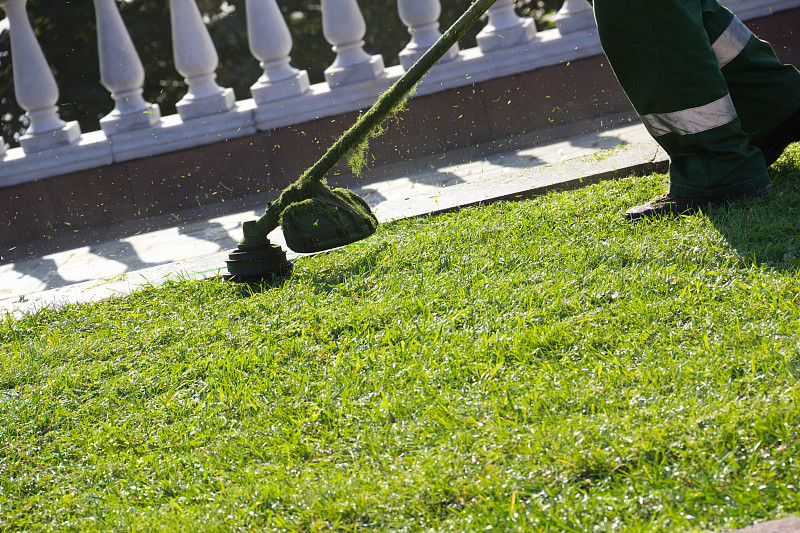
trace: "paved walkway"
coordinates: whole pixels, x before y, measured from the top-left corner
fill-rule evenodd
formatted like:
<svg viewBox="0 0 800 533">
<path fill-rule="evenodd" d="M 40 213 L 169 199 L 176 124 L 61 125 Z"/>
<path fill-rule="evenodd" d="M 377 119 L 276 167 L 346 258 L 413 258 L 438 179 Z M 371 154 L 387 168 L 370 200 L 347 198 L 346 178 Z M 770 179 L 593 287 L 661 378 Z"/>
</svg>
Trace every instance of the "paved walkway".
<svg viewBox="0 0 800 533">
<path fill-rule="evenodd" d="M 769 521 L 756 524 L 730 532 L 731 533 L 800 533 L 800 517 L 795 516 L 777 520 Z"/>
<path fill-rule="evenodd" d="M 371 171 L 376 181 L 353 189 L 372 206 L 379 221 L 385 221 L 440 212 L 466 205 L 539 194 L 551 188 L 567 188 L 663 164 L 667 159 L 641 125 L 637 125 L 586 134 L 543 146 L 516 149 L 486 157 L 477 157 L 474 151 L 465 150 L 444 156 L 433 156 Z M 47 306 L 96 300 L 126 293 L 146 284 L 159 284 L 168 279 L 212 277 L 222 274 L 228 253 L 240 239 L 242 222 L 256 218 L 263 212 L 263 204 L 241 209 L 241 202 L 235 202 L 233 212 L 219 214 L 219 204 L 212 209 L 216 214 L 190 223 L 148 232 L 131 234 L 0 266 L 0 314 L 4 310 L 17 314 L 32 311 Z M 279 228 L 270 237 L 273 242 L 284 244 Z M 594 152 L 617 147 L 599 157 Z M 290 260 L 298 254 L 288 253 Z"/>
</svg>

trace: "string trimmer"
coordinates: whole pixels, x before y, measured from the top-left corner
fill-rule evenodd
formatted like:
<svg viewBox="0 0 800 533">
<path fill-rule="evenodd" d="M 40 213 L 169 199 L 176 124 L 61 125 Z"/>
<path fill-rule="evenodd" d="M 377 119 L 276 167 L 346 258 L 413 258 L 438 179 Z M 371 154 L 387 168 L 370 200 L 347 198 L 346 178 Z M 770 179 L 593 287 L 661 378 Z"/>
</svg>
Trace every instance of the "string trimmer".
<svg viewBox="0 0 800 533">
<path fill-rule="evenodd" d="M 240 281 L 290 272 L 292 266 L 283 250 L 269 241 L 267 235 L 280 225 L 289 247 L 296 252 L 311 253 L 346 245 L 373 235 L 379 224 L 366 201 L 348 189 L 329 189 L 324 178 L 326 173 L 344 156 L 364 143 L 370 134 L 400 106 L 411 90 L 432 67 L 497 0 L 475 0 L 465 12 L 377 101 L 350 129 L 346 131 L 326 153 L 294 183 L 285 189 L 277 200 L 268 205 L 263 215 L 256 221 L 248 221 L 243 224 L 244 236 L 227 261 L 229 279 Z"/>
</svg>

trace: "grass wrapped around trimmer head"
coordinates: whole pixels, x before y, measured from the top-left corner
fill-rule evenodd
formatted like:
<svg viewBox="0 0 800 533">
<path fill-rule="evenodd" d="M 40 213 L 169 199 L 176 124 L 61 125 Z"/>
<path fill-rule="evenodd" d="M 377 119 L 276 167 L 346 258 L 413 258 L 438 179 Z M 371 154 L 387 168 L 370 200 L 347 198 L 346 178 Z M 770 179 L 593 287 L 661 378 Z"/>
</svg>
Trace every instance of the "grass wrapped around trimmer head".
<svg viewBox="0 0 800 533">
<path fill-rule="evenodd" d="M 310 253 L 343 246 L 370 236 L 377 230 L 378 223 L 369 206 L 360 196 L 347 189 L 337 188 L 332 190 L 323 183 L 316 183 L 313 194 L 310 198 L 291 204 L 282 212 L 280 222 L 288 247 L 297 252 Z"/>
</svg>

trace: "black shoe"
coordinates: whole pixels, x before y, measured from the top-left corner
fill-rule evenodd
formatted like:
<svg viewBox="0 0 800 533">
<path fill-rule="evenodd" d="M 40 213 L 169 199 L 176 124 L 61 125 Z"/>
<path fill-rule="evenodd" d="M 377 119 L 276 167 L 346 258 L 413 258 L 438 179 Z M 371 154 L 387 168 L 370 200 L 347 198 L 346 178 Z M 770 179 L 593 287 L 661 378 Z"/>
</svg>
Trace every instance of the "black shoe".
<svg viewBox="0 0 800 533">
<path fill-rule="evenodd" d="M 800 141 L 800 109 L 778 127 L 768 136 L 764 139 L 752 145 L 760 149 L 763 154 L 768 167 L 772 165 L 781 155 L 788 145 Z"/>
<path fill-rule="evenodd" d="M 656 197 L 646 204 L 633 207 L 624 213 L 624 219 L 633 220 L 671 215 L 693 214 L 712 205 L 717 205 L 734 202 L 741 200 L 760 197 L 772 191 L 772 185 L 768 184 L 748 192 L 729 196 L 713 198 L 688 198 L 666 193 Z"/>
</svg>

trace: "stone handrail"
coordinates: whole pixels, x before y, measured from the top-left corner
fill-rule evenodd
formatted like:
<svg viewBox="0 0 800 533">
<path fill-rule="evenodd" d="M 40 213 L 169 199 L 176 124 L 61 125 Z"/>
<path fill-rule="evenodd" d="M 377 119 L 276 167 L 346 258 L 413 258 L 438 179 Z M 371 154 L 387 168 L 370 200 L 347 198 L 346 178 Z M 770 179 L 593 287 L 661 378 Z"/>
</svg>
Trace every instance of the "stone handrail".
<svg viewBox="0 0 800 533">
<path fill-rule="evenodd" d="M 100 78 L 115 102 L 114 110 L 100 121 L 101 130 L 82 134 L 76 122 L 64 123 L 57 112 L 58 88 L 28 18 L 25 0 L 0 0 L 11 35 L 14 85 L 18 103 L 25 110 L 29 123 L 18 148 L 6 150 L 0 138 L 0 188 L 43 178 L 194 147 L 369 107 L 440 36 L 439 19 L 441 8 L 439 0 L 397 0 L 398 14 L 412 37 L 400 54 L 400 65 L 386 68 L 382 57 L 364 52 L 365 22 L 356 0 L 322 0 L 323 34 L 336 53 L 335 61 L 325 70 L 325 82 L 311 85 L 307 73 L 291 66 L 292 40 L 276 0 L 246 0 L 248 38 L 252 55 L 259 60 L 264 73 L 251 88 L 251 98 L 236 101 L 232 90 L 216 84 L 217 53 L 195 0 L 169 0 L 175 68 L 184 78 L 189 90 L 176 106 L 178 114 L 162 117 L 158 106 L 142 99 L 145 73 L 114 0 L 95 0 L 100 62 Z M 498 0 L 488 13 L 488 22 L 477 38 L 478 47 L 464 50 L 453 47 L 420 83 L 415 95 L 429 94 L 601 53 L 591 9 L 586 0 L 566 0 L 556 18 L 556 29 L 538 32 L 532 20 L 515 15 L 514 0 Z M 745 20 L 800 6 L 800 0 L 729 0 L 725 3 Z"/>
</svg>

